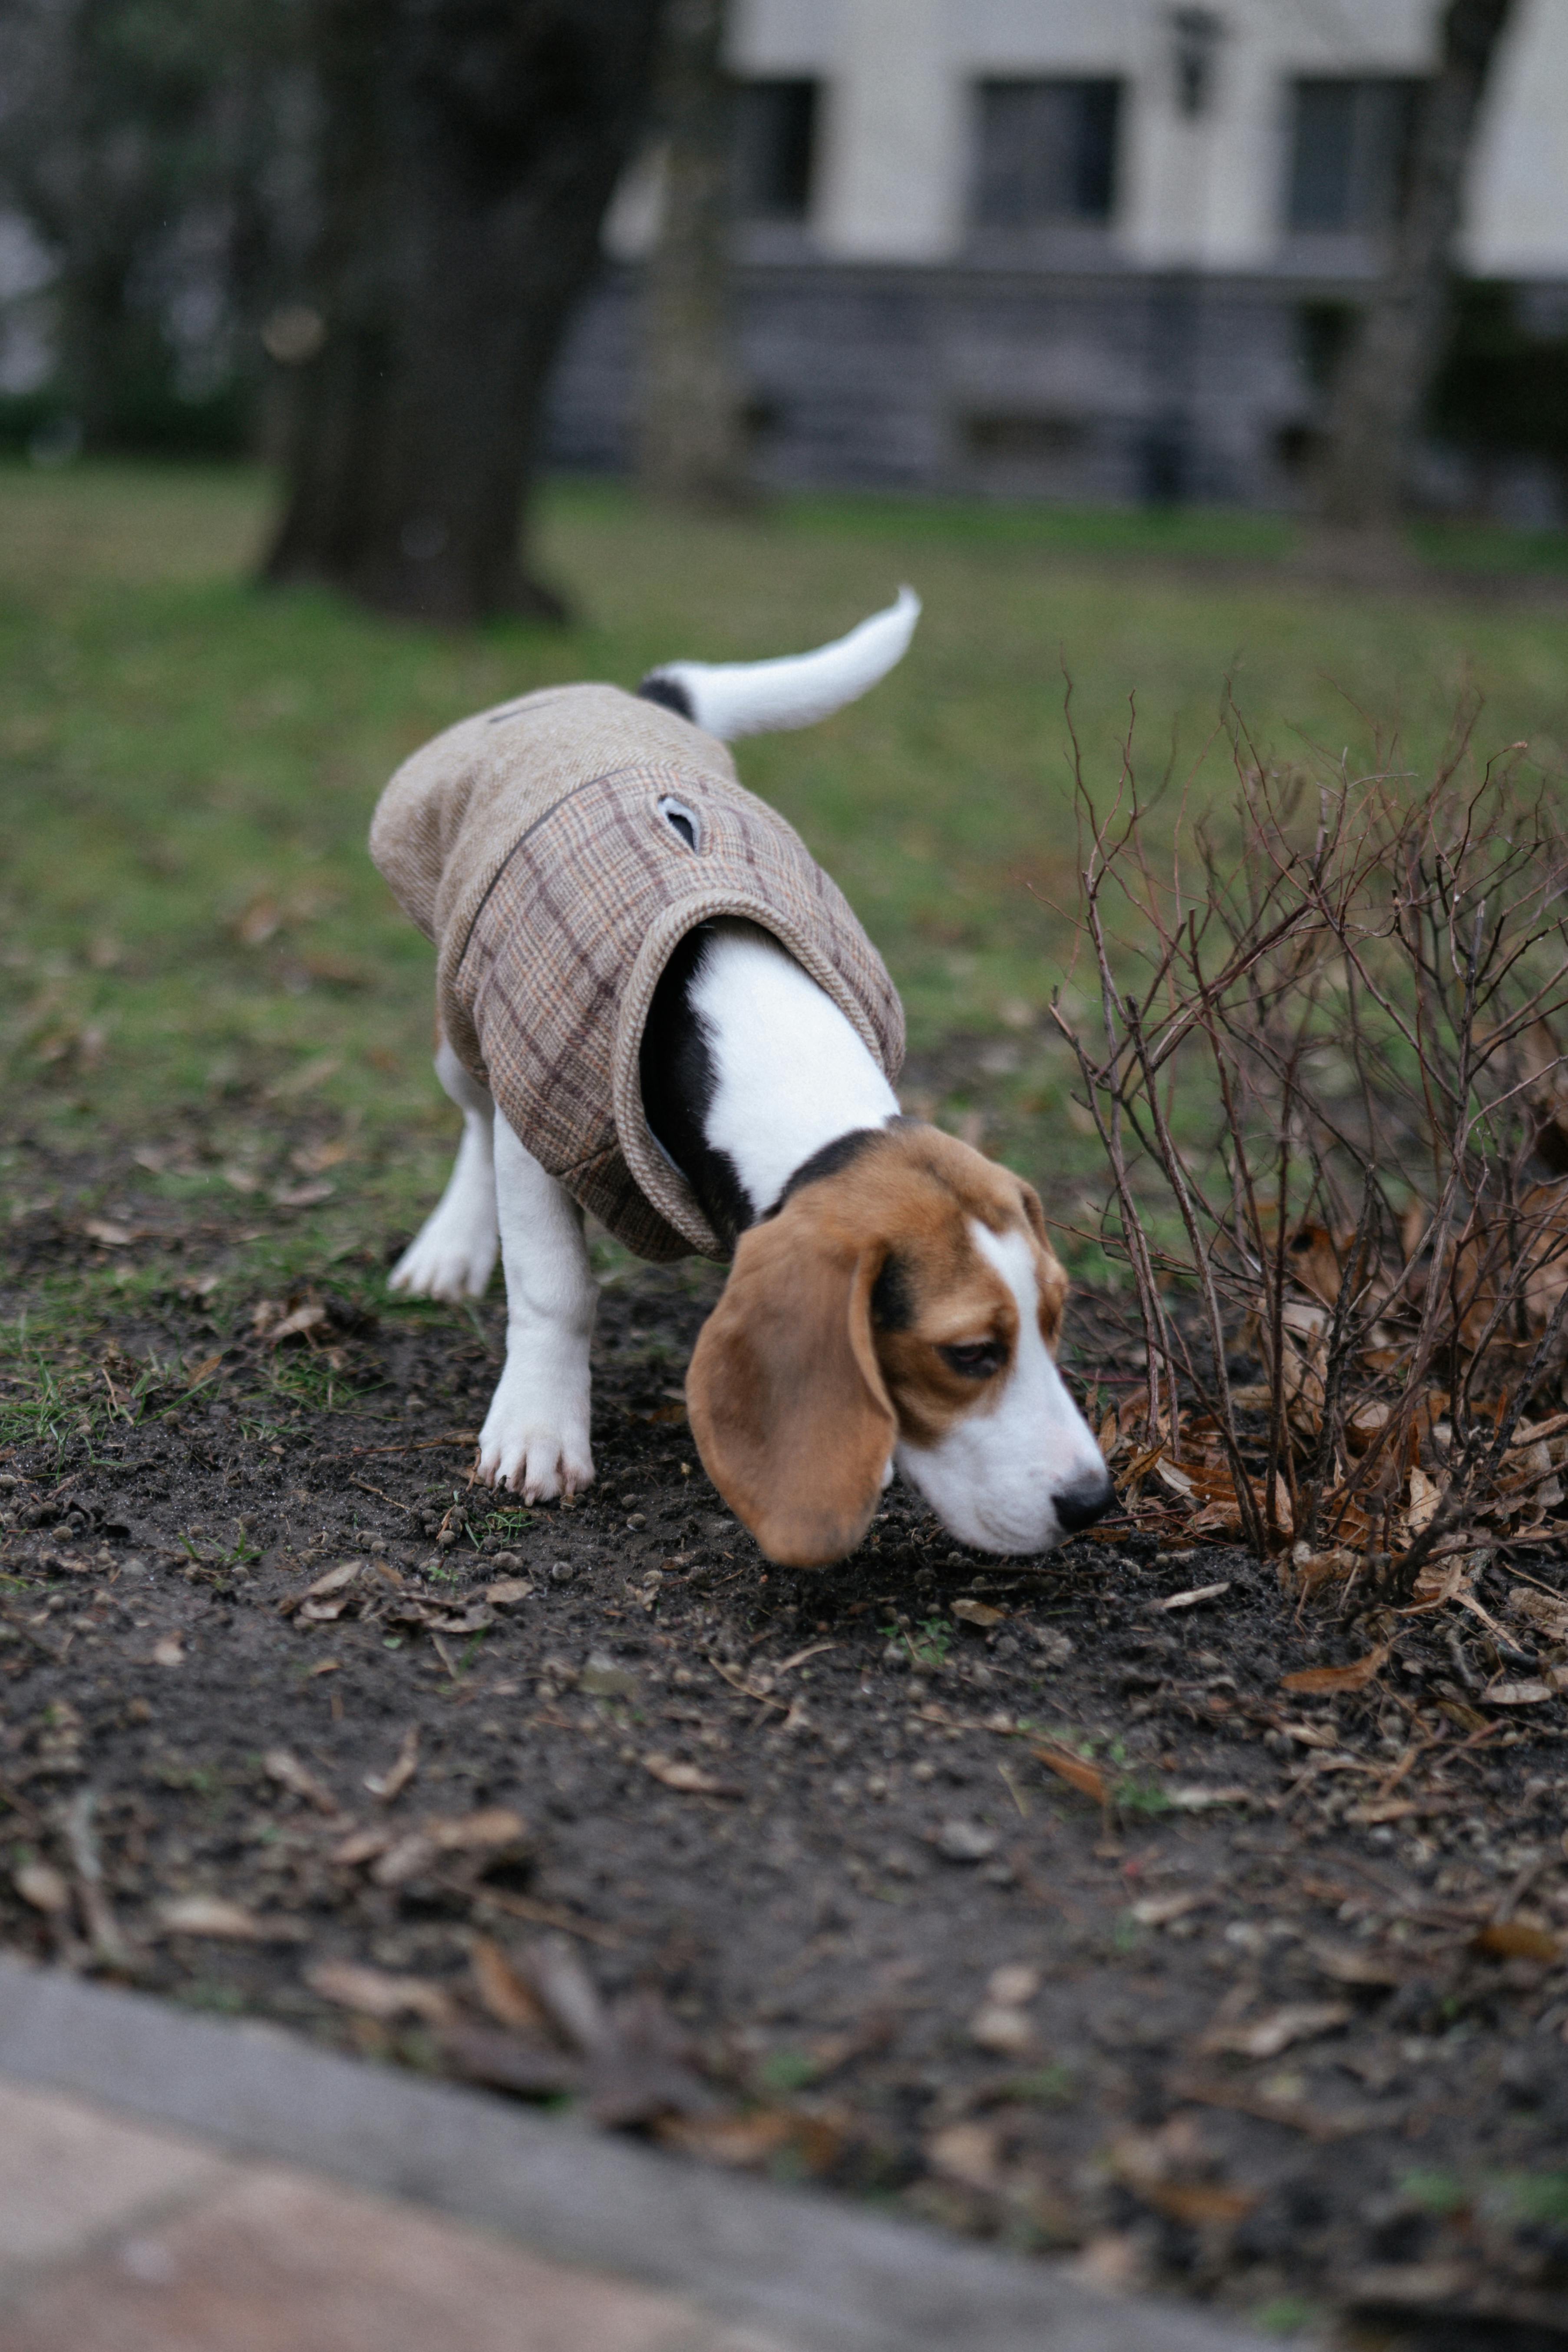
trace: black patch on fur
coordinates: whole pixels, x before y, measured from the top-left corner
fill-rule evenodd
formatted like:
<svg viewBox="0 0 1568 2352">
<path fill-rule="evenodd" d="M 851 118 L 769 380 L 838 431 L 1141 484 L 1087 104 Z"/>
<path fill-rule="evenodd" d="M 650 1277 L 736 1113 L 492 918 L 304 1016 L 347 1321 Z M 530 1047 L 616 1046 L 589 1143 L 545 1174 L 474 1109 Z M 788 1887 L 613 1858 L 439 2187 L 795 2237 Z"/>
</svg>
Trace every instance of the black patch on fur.
<svg viewBox="0 0 1568 2352">
<path fill-rule="evenodd" d="M 669 709 L 689 721 L 695 723 L 695 713 L 691 699 L 686 688 L 677 681 L 657 672 L 648 675 L 639 684 L 636 690 L 637 697 Z"/>
<path fill-rule="evenodd" d="M 906 1265 L 895 1253 L 889 1253 L 873 1285 L 869 1301 L 872 1324 L 878 1329 L 891 1334 L 911 1328 L 915 1316 L 914 1301 Z"/>
<path fill-rule="evenodd" d="M 836 1174 L 854 1161 L 863 1150 L 881 1138 L 884 1129 L 853 1129 L 827 1143 L 801 1164 L 787 1180 L 775 1202 L 763 1213 L 770 1218 L 777 1214 L 802 1187 Z"/>
<path fill-rule="evenodd" d="M 703 923 L 683 936 L 666 965 L 655 991 L 640 1044 L 639 1076 L 644 1109 L 653 1133 L 691 1186 L 710 1224 L 728 1250 L 756 1218 L 731 1156 L 707 1142 L 706 1121 L 715 1089 L 715 1076 L 706 1024 L 690 1003 L 690 990 L 714 928 Z"/>
</svg>

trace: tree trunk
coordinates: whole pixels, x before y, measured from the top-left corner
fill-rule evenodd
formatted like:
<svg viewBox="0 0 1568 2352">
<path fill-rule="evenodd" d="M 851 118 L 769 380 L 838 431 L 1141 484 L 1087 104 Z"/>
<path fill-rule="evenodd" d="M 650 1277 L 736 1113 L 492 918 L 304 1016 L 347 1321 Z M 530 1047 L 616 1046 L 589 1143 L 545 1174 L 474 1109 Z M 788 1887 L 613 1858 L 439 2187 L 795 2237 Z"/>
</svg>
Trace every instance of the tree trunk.
<svg viewBox="0 0 1568 2352">
<path fill-rule="evenodd" d="M 313 294 L 322 330 L 319 349 L 300 366 L 284 513 L 265 568 L 269 580 L 325 580 L 393 612 L 456 625 L 506 612 L 560 617 L 560 601 L 525 569 L 518 550 L 548 376 L 573 301 L 595 266 L 601 217 L 641 121 L 661 0 L 315 0 L 321 116 L 321 229 Z"/>
<path fill-rule="evenodd" d="M 658 240 L 647 265 L 644 303 L 643 392 L 639 452 L 641 478 L 652 494 L 684 504 L 733 506 L 747 500 L 745 455 L 730 308 L 730 248 L 732 231 L 732 92 L 722 61 L 726 0 L 671 0 L 661 47 L 656 115 L 667 139 L 662 215 Z"/>
<path fill-rule="evenodd" d="M 1319 485 L 1319 519 L 1333 530 L 1387 539 L 1393 534 L 1402 507 L 1406 459 L 1439 359 L 1447 314 L 1453 256 L 1476 121 L 1497 48 L 1510 15 L 1511 0 L 1450 0 L 1442 18 L 1440 59 L 1435 76 L 1424 86 L 1415 127 L 1406 197 L 1396 228 L 1391 264 L 1369 302 L 1336 384 Z"/>
</svg>

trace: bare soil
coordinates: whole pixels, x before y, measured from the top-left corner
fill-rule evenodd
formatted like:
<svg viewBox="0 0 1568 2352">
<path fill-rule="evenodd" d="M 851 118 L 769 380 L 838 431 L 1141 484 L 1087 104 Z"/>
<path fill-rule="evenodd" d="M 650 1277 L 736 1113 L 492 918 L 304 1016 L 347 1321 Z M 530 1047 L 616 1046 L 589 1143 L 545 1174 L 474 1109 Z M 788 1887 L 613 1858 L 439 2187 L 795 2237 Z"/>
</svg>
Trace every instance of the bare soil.
<svg viewBox="0 0 1568 2352">
<path fill-rule="evenodd" d="M 682 1369 L 720 1276 L 648 1269 L 605 1288 L 595 1353 L 595 1486 L 575 1507 L 527 1509 L 468 1480 L 502 1339 L 499 1295 L 472 1315 L 401 1307 L 380 1286 L 398 1236 L 291 1299 L 245 1295 L 245 1247 L 273 1210 L 203 1208 L 201 1229 L 113 1169 L 128 1242 L 93 1240 L 78 1203 L 105 1173 L 56 1164 L 40 1171 L 52 1194 L 5 1235 L 0 1316 L 14 1321 L 49 1277 L 106 1260 L 167 1273 L 79 1347 L 100 1401 L 0 1450 L 0 1937 L 12 1949 L 216 2009 L 272 2016 L 324 2042 L 559 2101 L 692 2152 L 897 2201 L 940 2224 L 1077 2258 L 1101 2281 L 1202 2294 L 1280 2330 L 1364 2346 L 1543 2347 L 1568 2336 L 1568 1709 L 1504 1702 L 1485 1627 L 1468 1615 L 1302 1612 L 1268 1564 L 1121 1519 L 1044 1560 L 998 1562 L 961 1549 L 900 1486 L 857 1557 L 825 1575 L 771 1570 L 702 1475 L 679 1401 Z M 1284 1692 L 1285 1675 L 1363 1659 L 1390 1646 L 1362 1688 Z M 1505 1627 L 1517 1570 L 1500 1553 L 1477 1591 Z M 1076 1321 L 1079 1375 L 1111 1343 L 1091 1300 Z M 1561 1593 L 1568 1565 L 1533 1551 L 1517 1566 Z M 196 1265 L 226 1268 L 224 1313 L 203 1305 Z"/>
</svg>

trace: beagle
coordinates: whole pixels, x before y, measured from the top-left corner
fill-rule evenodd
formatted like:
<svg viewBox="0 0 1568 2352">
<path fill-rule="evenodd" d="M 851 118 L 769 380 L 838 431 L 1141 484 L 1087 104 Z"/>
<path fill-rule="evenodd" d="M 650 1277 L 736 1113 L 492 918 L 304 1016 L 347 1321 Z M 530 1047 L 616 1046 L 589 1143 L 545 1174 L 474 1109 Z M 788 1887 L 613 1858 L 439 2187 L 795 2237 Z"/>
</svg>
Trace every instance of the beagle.
<svg viewBox="0 0 1568 2352">
<path fill-rule="evenodd" d="M 820 980 L 754 917 L 719 910 L 660 946 L 635 1053 L 632 1108 L 617 1094 L 615 1128 L 645 1192 L 689 1202 L 684 1233 L 712 1235 L 733 1261 L 723 1293 L 700 1336 L 685 1384 L 694 1440 L 711 1481 L 772 1560 L 804 1567 L 830 1565 L 858 1546 L 895 1470 L 921 1493 L 957 1539 L 994 1553 L 1038 1554 L 1098 1520 L 1113 1496 L 1105 1465 L 1054 1360 L 1068 1285 L 1031 1186 L 946 1133 L 902 1116 L 891 1083 L 900 1050 L 824 965 Z M 486 981 L 476 981 L 447 1020 L 436 1074 L 464 1116 L 464 1135 L 444 1198 L 391 1275 L 395 1290 L 452 1300 L 482 1294 L 500 1253 L 509 1308 L 506 1362 L 479 1437 L 479 1475 L 536 1502 L 573 1493 L 590 1483 L 589 1343 L 596 1300 L 574 1168 L 552 1174 L 493 1097 L 500 1019 L 485 1038 Z M 669 742 L 689 743 L 694 785 L 665 790 L 648 807 L 696 849 L 708 753 L 733 778 L 721 745 L 745 734 L 805 724 L 858 698 L 901 656 L 920 608 L 907 589 L 895 605 L 817 653 L 773 663 L 667 666 L 642 683 L 644 722 L 626 697 L 615 699 L 651 731 L 647 773 L 669 782 Z M 478 805 L 465 751 L 464 783 L 427 838 L 450 842 L 452 813 Z M 373 832 L 373 851 L 411 911 L 417 910 Z M 814 886 L 843 905 L 790 835 Z M 481 876 L 473 900 L 494 910 L 496 883 Z M 460 1055 L 450 1040 L 458 1027 L 479 1041 Z M 522 704 L 483 718 L 515 724 Z M 665 1255 L 693 1245 L 674 1233 Z"/>
</svg>

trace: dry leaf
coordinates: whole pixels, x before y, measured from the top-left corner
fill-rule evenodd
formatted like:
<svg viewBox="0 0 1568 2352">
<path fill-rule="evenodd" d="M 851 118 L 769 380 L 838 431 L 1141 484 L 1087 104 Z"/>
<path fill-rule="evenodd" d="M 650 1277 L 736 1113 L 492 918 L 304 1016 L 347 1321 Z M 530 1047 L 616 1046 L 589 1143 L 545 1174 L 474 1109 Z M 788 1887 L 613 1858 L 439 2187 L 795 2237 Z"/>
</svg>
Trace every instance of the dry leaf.
<svg viewBox="0 0 1568 2352">
<path fill-rule="evenodd" d="M 221 1351 L 209 1356 L 200 1361 L 189 1370 L 186 1379 L 187 1393 L 201 1385 L 219 1370 L 222 1362 Z"/>
<path fill-rule="evenodd" d="M 1162 1612 L 1173 1612 L 1187 1609 L 1217 1598 L 1231 1590 L 1231 1580 L 1227 1580 L 1206 1587 L 1191 1589 L 1165 1598 L 1155 1604 Z"/>
<path fill-rule="evenodd" d="M 84 1220 L 82 1229 L 88 1236 L 105 1247 L 119 1248 L 130 1245 L 135 1239 L 135 1234 L 123 1224 L 105 1219 L 89 1218 Z"/>
<path fill-rule="evenodd" d="M 528 2098 L 549 2098 L 577 2089 L 582 2071 L 577 2061 L 553 2047 L 520 2040 L 515 2034 L 465 2023 L 443 2029 L 440 2041 L 441 2055 L 448 2066 L 465 2079 Z"/>
<path fill-rule="evenodd" d="M 1568 1598 L 1560 1598 L 1517 1582 L 1509 1589 L 1508 1604 L 1510 1612 L 1523 1617 L 1542 1634 L 1552 1641 L 1568 1643 Z"/>
<path fill-rule="evenodd" d="M 1164 1792 L 1169 1805 L 1176 1811 L 1200 1811 L 1217 1807 L 1249 1802 L 1253 1792 L 1241 1785 L 1212 1786 L 1194 1784 L 1170 1788 Z"/>
<path fill-rule="evenodd" d="M 1270 2059 L 1298 2042 L 1318 2038 L 1348 2023 L 1354 2013 L 1344 2002 L 1288 2004 L 1258 2020 L 1214 2027 L 1199 2046 L 1207 2052 L 1234 2053 L 1250 2059 Z"/>
<path fill-rule="evenodd" d="M 549 2022 L 545 2011 L 530 1986 L 515 1969 L 501 1947 L 490 1937 L 476 1934 L 471 1946 L 470 1958 L 476 1990 L 485 2010 L 498 2024 L 517 2032 L 544 2031 Z"/>
<path fill-rule="evenodd" d="M 311 1146 L 300 1147 L 290 1153 L 290 1163 L 304 1176 L 318 1176 L 330 1168 L 340 1164 L 350 1157 L 353 1147 L 350 1139 L 341 1138 Z"/>
<path fill-rule="evenodd" d="M 1006 1622 L 1006 1612 L 989 1604 L 973 1599 L 957 1599 L 950 1604 L 951 1615 L 965 1622 L 985 1630 Z"/>
<path fill-rule="evenodd" d="M 510 1578 L 501 1580 L 485 1588 L 484 1598 L 490 1606 L 504 1609 L 513 1606 L 533 1596 L 534 1587 L 527 1579 Z"/>
<path fill-rule="evenodd" d="M 1435 1516 L 1441 1499 L 1441 1491 L 1436 1483 L 1426 1475 L 1418 1466 L 1414 1466 L 1409 1473 L 1409 1502 L 1407 1513 L 1407 1527 L 1412 1535 L 1419 1534 L 1428 1526 Z"/>
<path fill-rule="evenodd" d="M 333 1196 L 336 1188 L 330 1180 L 319 1179 L 299 1184 L 273 1187 L 271 1197 L 276 1205 L 290 1208 L 300 1208 L 318 1204 Z"/>
<path fill-rule="evenodd" d="M 277 900 L 269 896 L 254 899 L 235 922 L 235 933 L 240 942 L 248 947 L 260 947 L 277 933 L 282 922 L 282 914 Z"/>
<path fill-rule="evenodd" d="M 521 1843 L 528 1836 L 528 1826 L 522 1816 L 508 1808 L 494 1807 L 478 1810 L 465 1816 L 432 1819 L 425 1823 L 424 1831 L 439 1853 L 498 1850 Z"/>
<path fill-rule="evenodd" d="M 392 1974 L 371 1967 L 346 1961 L 324 1961 L 306 1969 L 303 1979 L 309 1988 L 323 1999 L 379 2021 L 389 2021 L 405 2015 L 416 2015 L 435 2027 L 448 2024 L 454 2013 L 449 1995 L 428 1979 Z"/>
<path fill-rule="evenodd" d="M 1481 1695 L 1481 1705 L 1496 1706 L 1514 1706 L 1536 1705 L 1552 1700 L 1554 1695 L 1551 1685 L 1543 1679 L 1522 1679 L 1493 1682 Z"/>
<path fill-rule="evenodd" d="M 327 1308 L 317 1302 L 308 1301 L 287 1315 L 272 1327 L 268 1335 L 268 1344 L 275 1347 L 289 1338 L 307 1335 L 326 1326 L 330 1319 Z"/>
<path fill-rule="evenodd" d="M 665 1787 L 680 1793 L 692 1793 L 721 1797 L 739 1798 L 744 1793 L 738 1786 L 721 1781 L 698 1766 L 658 1754 L 649 1754 L 643 1759 L 646 1770 Z"/>
<path fill-rule="evenodd" d="M 1554 1965 L 1563 1955 L 1560 1939 L 1543 1928 L 1521 1920 L 1492 1923 L 1481 1928 L 1473 1940 L 1475 1949 L 1500 1958 L 1522 1958 Z"/>
<path fill-rule="evenodd" d="M 331 1852 L 331 1859 L 334 1864 L 352 1867 L 374 1859 L 387 1851 L 394 1842 L 394 1832 L 383 1827 L 367 1827 L 353 1831 Z"/>
<path fill-rule="evenodd" d="M 156 1911 L 164 1932 L 215 1939 L 262 1943 L 289 1943 L 309 1940 L 310 1929 L 295 1919 L 259 1916 L 239 1904 L 216 1895 L 197 1894 L 161 1902 Z"/>
<path fill-rule="evenodd" d="M 1355 1691 L 1363 1688 L 1373 1680 L 1390 1654 L 1390 1645 L 1384 1643 L 1357 1661 L 1342 1666 L 1307 1669 L 1284 1677 L 1280 1685 L 1282 1689 L 1303 1695 Z"/>
<path fill-rule="evenodd" d="M 304 1591 L 303 1599 L 317 1600 L 342 1591 L 353 1582 L 361 1572 L 362 1563 L 357 1560 L 348 1560 L 340 1563 L 315 1580 Z"/>
<path fill-rule="evenodd" d="M 1102 1804 L 1107 1801 L 1108 1792 L 1104 1778 L 1097 1767 L 1069 1751 L 1036 1745 L 1030 1751 L 1036 1759 L 1084 1794 Z"/>
<path fill-rule="evenodd" d="M 366 1790 L 383 1804 L 391 1804 L 414 1778 L 417 1770 L 420 1733 L 417 1725 L 406 1729 L 401 1741 L 397 1758 L 384 1776 L 366 1776 L 363 1784 Z"/>
<path fill-rule="evenodd" d="M 764 2108 L 743 2114 L 674 2115 L 659 2119 L 655 2127 L 657 2139 L 699 2159 L 738 2168 L 755 2168 L 784 2158 L 794 2168 L 814 2177 L 829 2170 L 844 2153 L 848 2135 L 843 2124 L 830 2116 L 803 2114 L 782 2108 Z"/>
<path fill-rule="evenodd" d="M 996 2193 L 1005 2180 L 1001 2159 L 1001 2133 L 996 2125 L 978 2122 L 958 2122 L 935 2131 L 925 2143 L 926 2160 L 935 2173 L 985 2193 Z"/>
<path fill-rule="evenodd" d="M 1207 1906 L 1214 1899 L 1211 1895 L 1192 1892 L 1186 1892 L 1159 1896 L 1147 1896 L 1135 1901 L 1131 1906 L 1132 1916 L 1139 1925 L 1153 1928 L 1161 1928 L 1201 1907 Z"/>
<path fill-rule="evenodd" d="M 1355 1986 L 1394 1988 L 1404 1982 L 1403 1973 L 1395 1962 L 1364 1948 L 1313 1942 L 1308 1946 L 1309 1953 L 1321 1973 L 1337 1982 Z"/>
<path fill-rule="evenodd" d="M 268 1778 L 289 1792 L 300 1798 L 324 1814 L 336 1814 L 340 1810 L 335 1800 L 296 1758 L 284 1748 L 279 1748 L 267 1752 L 263 1759 L 263 1769 Z"/>
<path fill-rule="evenodd" d="M 69 1886 L 62 1874 L 47 1863 L 35 1862 L 20 1865 L 13 1874 L 13 1883 L 18 1894 L 34 1908 L 48 1916 L 58 1916 L 68 1909 L 70 1902 Z"/>
</svg>

